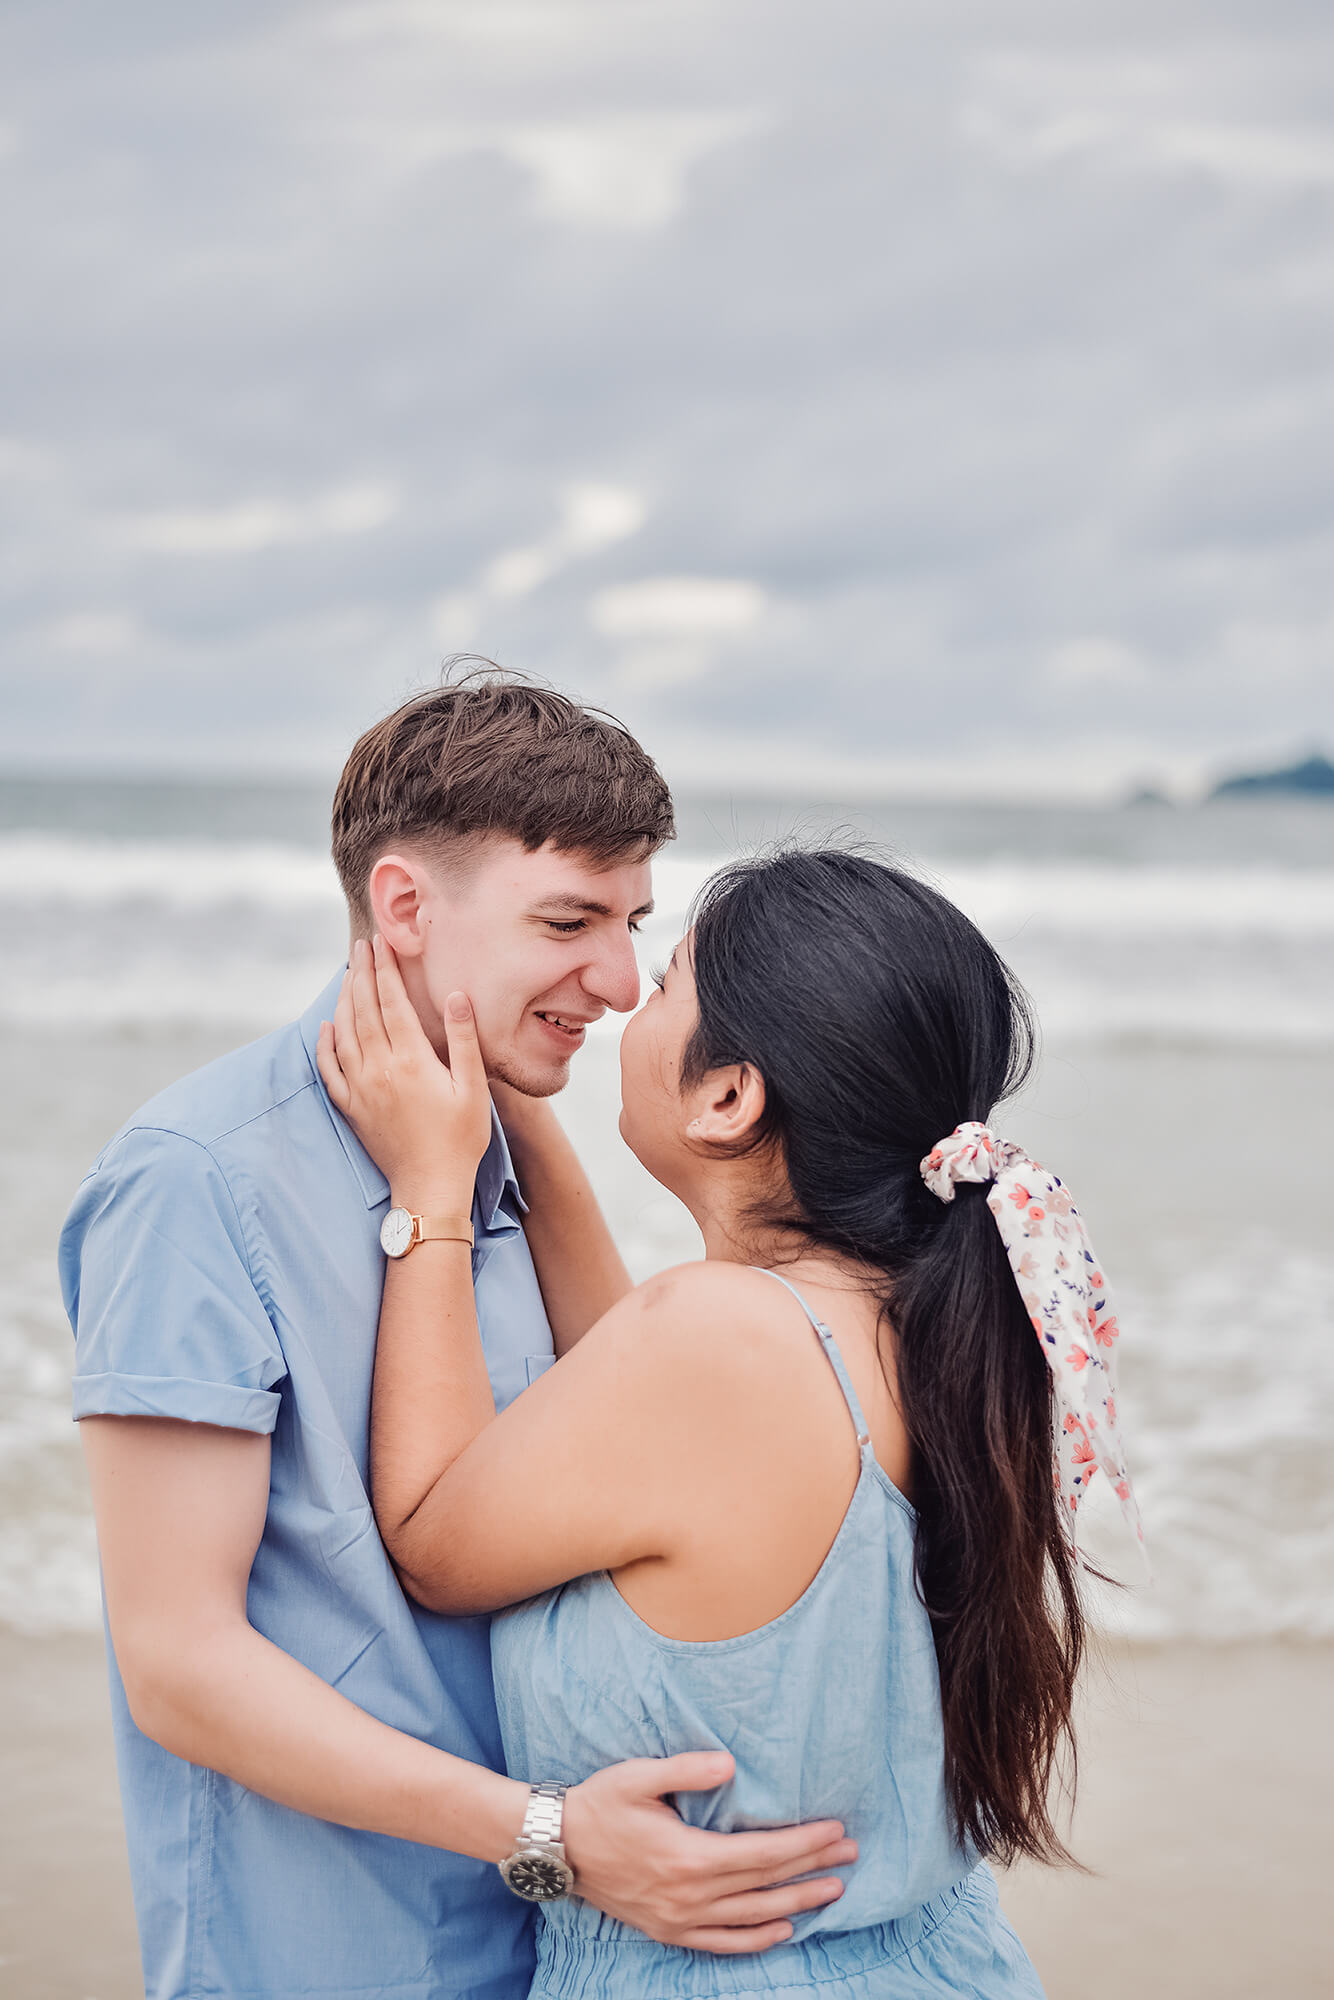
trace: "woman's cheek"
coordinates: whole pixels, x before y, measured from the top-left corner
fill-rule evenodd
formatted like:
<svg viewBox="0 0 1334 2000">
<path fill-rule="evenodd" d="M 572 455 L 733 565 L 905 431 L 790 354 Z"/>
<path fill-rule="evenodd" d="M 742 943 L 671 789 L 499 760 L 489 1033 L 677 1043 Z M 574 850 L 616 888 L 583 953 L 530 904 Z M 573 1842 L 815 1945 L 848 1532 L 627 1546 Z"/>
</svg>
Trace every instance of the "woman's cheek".
<svg viewBox="0 0 1334 2000">
<path fill-rule="evenodd" d="M 620 1056 L 621 1060 L 622 1106 L 620 1121 L 620 1131 L 627 1144 L 638 1153 L 647 1135 L 646 1125 L 651 1119 L 651 1108 L 646 1100 L 645 1079 L 648 1072 L 646 1065 L 646 1023 L 637 1015 L 627 1027 L 622 1038 Z"/>
</svg>

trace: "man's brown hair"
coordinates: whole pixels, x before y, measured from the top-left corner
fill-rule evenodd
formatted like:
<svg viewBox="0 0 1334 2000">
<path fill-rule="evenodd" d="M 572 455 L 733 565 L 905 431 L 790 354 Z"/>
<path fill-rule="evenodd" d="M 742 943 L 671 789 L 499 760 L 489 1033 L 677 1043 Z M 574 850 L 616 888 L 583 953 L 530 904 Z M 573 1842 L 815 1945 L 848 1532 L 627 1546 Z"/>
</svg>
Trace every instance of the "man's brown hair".
<svg viewBox="0 0 1334 2000">
<path fill-rule="evenodd" d="M 531 851 L 547 843 L 605 864 L 648 857 L 675 834 L 670 792 L 651 758 L 615 718 L 486 661 L 409 700 L 362 734 L 348 758 L 332 804 L 332 853 L 356 925 L 364 929 L 371 921 L 366 885 L 378 857 L 401 842 L 435 848 L 492 835 L 509 836 Z"/>
</svg>

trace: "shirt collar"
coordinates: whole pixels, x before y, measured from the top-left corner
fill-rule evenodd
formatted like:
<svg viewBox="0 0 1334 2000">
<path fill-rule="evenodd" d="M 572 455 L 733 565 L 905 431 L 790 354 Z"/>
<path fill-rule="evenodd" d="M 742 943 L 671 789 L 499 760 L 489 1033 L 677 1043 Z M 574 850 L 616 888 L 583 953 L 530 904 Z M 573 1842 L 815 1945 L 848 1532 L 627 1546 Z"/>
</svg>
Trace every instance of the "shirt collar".
<svg viewBox="0 0 1334 2000">
<path fill-rule="evenodd" d="M 316 1055 L 321 1022 L 331 1021 L 346 967 L 341 968 L 300 1019 L 299 1027 L 312 1075 L 341 1146 L 362 1191 L 368 1209 L 388 1200 L 390 1191 L 387 1180 L 329 1097 L 318 1069 Z M 501 1123 L 493 1104 L 491 1141 L 477 1171 L 475 1207 L 483 1227 L 489 1232 L 510 1231 L 519 1226 L 517 1216 L 527 1213 Z M 511 1192 L 515 1214 L 506 1213 L 504 1196 Z"/>
<path fill-rule="evenodd" d="M 511 1230 L 518 1225 L 517 1216 L 527 1213 L 527 1205 L 522 1196 L 501 1122 L 493 1103 L 491 1141 L 479 1165 L 476 1181 L 476 1200 L 484 1226 L 491 1232 Z M 507 1212 L 504 1199 L 507 1193 L 512 1195 L 513 1207 L 517 1214 Z"/>
</svg>

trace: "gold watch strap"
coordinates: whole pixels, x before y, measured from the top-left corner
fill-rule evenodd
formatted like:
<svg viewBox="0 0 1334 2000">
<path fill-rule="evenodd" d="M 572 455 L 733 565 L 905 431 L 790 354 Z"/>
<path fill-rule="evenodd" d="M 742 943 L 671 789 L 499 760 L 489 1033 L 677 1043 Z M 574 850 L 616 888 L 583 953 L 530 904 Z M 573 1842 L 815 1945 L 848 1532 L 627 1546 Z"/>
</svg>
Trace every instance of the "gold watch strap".
<svg viewBox="0 0 1334 2000">
<path fill-rule="evenodd" d="M 471 1247 L 474 1243 L 474 1232 L 470 1221 L 464 1218 L 413 1215 L 413 1246 L 421 1242 L 435 1240 L 461 1241 Z"/>
</svg>

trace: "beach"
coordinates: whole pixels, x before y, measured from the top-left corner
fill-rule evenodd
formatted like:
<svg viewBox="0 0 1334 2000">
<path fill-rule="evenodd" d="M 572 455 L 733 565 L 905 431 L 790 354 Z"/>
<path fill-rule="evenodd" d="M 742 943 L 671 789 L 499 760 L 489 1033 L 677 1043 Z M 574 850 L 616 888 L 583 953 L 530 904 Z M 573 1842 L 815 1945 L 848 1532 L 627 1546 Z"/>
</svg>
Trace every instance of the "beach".
<svg viewBox="0 0 1334 2000">
<path fill-rule="evenodd" d="M 1334 1645 L 1271 1642 L 1230 1646 L 1115 1646 L 1093 1673 L 1086 1696 L 1084 1767 L 1072 1846 L 1091 1874 L 1020 1868 L 1002 1883 L 1002 1902 L 1056 2000 L 1324 2000 L 1334 1989 L 1334 1951 L 1322 1913 L 1329 1796 L 1334 1792 L 1334 1736 L 1330 1714 Z M 133 2000 L 142 1993 L 110 1741 L 102 1646 L 96 1638 L 26 1639 L 0 1634 L 0 1792 L 9 1808 L 0 1820 L 0 1990 L 15 2000 Z"/>
<path fill-rule="evenodd" d="M 1082 1790 L 1071 1844 L 1091 1873 L 1015 1870 L 1002 1892 L 1055 2000 L 1334 1994 L 1334 1962 L 1320 1916 L 1327 1800 L 1334 1792 L 1334 1355 L 1327 1135 L 1334 1121 L 1334 812 L 1063 813 L 868 811 L 859 825 L 952 891 L 1011 959 L 1033 995 L 1045 1034 L 1037 1080 L 996 1122 L 1071 1185 L 1112 1282 L 1122 1326 L 1119 1400 L 1153 1568 L 1137 1577 L 1096 1485 L 1085 1510 L 1091 1549 L 1136 1583 L 1094 1605 L 1103 1632 L 1084 1698 Z M 0 783 L 0 920 L 11 943 L 0 969 L 0 1680 L 0 1991 L 19 2000 L 119 2000 L 140 1991 L 107 1714 L 95 1547 L 69 1393 L 72 1347 L 54 1276 L 55 1236 L 79 1178 L 123 1118 L 165 1083 L 299 1011 L 337 966 L 345 930 L 314 798 L 202 788 L 9 788 Z M 690 1219 L 638 1166 L 616 1136 L 618 1022 L 595 1027 L 559 1105 L 637 1278 L 700 1253 Z M 817 817 L 716 804 L 686 810 L 684 838 L 655 869 L 659 911 L 645 929 L 644 971 L 668 956 L 700 879 L 728 852 Z"/>
<path fill-rule="evenodd" d="M 1334 1992 L 1334 1946 L 1324 1914 L 1325 1854 L 1334 1771 L 1334 1648 L 1327 1644 L 1269 1642 L 1214 1647 L 1191 1644 L 1111 1647 L 1085 1687 L 1080 1794 L 1070 1844 L 1090 1875 L 1020 1866 L 1001 1884 L 1003 1905 L 1035 1961 L 1052 2000 L 1319 2000 Z"/>
</svg>

